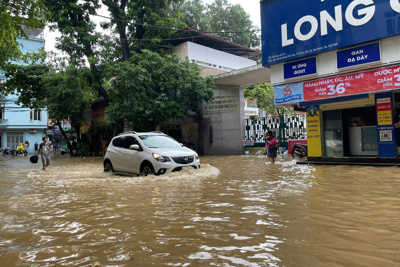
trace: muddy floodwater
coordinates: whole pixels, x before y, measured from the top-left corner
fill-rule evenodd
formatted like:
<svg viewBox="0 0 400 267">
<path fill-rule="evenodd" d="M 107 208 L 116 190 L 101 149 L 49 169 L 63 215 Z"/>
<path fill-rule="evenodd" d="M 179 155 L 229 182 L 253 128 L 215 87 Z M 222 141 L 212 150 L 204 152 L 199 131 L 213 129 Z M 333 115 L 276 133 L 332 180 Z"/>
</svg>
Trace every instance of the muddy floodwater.
<svg viewBox="0 0 400 267">
<path fill-rule="evenodd" d="M 70 158 L 66 156 L 52 157 L 52 165 L 44 172 L 39 164 L 31 164 L 27 157 L 0 157 L 0 266 L 375 266 L 400 266 L 400 167 L 317 166 L 299 165 L 293 159 L 279 158 L 275 165 L 270 165 L 264 156 L 223 156 L 201 157 L 201 170 L 185 169 L 181 172 L 155 177 L 129 177 L 103 173 L 101 158 Z"/>
</svg>

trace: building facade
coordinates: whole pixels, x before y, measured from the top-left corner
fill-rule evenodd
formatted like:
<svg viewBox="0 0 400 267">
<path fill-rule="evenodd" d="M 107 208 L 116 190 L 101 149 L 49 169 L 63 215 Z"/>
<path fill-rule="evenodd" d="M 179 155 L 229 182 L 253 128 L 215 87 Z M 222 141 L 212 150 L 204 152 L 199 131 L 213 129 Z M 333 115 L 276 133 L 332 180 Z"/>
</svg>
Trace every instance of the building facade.
<svg viewBox="0 0 400 267">
<path fill-rule="evenodd" d="M 34 111 L 15 104 L 17 99 L 16 95 L 8 95 L 4 101 L 0 105 L 0 145 L 1 149 L 9 148 L 12 149 L 16 149 L 22 142 L 25 146 L 25 149 L 30 153 L 34 153 L 34 145 L 36 141 L 39 145 L 42 141 L 42 137 L 46 135 L 47 123 L 47 111 L 45 110 Z M 31 31 L 27 31 L 29 39 L 23 38 L 17 38 L 17 40 L 21 45 L 23 53 L 35 52 L 44 47 L 44 41 L 42 37 L 42 30 L 35 30 Z M 5 82 L 5 77 L 4 72 L 0 70 L 0 82 Z"/>
<path fill-rule="evenodd" d="M 400 139 L 396 124 L 400 110 L 400 28 L 396 26 L 400 18 L 400 4 L 396 1 L 330 1 L 312 0 L 312 4 L 306 6 L 299 3 L 288 4 L 281 1 L 261 1 L 263 52 L 263 65 L 270 67 L 271 79 L 274 89 L 275 105 L 290 105 L 306 112 L 309 153 L 308 162 L 325 162 L 329 161 L 386 164 L 398 163 Z M 291 13 L 291 16 L 277 16 L 283 13 Z"/>
<path fill-rule="evenodd" d="M 181 120 L 176 120 L 171 123 L 164 129 L 159 129 L 172 136 L 189 147 L 196 150 L 201 154 L 209 155 L 218 154 L 241 154 L 245 152 L 241 142 L 244 140 L 242 128 L 243 126 L 245 105 L 243 91 L 244 89 L 243 84 L 249 85 L 248 80 L 252 78 L 243 73 L 243 69 L 258 69 L 257 60 L 261 55 L 260 51 L 255 50 L 190 28 L 185 28 L 179 32 L 182 38 L 173 42 L 174 47 L 164 52 L 170 54 L 174 53 L 180 55 L 182 60 L 187 60 L 196 64 L 201 68 L 201 75 L 204 77 L 210 75 L 214 76 L 214 80 L 216 87 L 214 94 L 215 99 L 208 103 L 204 103 L 202 107 L 204 119 L 200 121 L 195 114 L 188 113 L 188 117 Z M 226 78 L 229 82 L 224 84 Z M 223 81 L 221 85 L 219 81 Z"/>
</svg>

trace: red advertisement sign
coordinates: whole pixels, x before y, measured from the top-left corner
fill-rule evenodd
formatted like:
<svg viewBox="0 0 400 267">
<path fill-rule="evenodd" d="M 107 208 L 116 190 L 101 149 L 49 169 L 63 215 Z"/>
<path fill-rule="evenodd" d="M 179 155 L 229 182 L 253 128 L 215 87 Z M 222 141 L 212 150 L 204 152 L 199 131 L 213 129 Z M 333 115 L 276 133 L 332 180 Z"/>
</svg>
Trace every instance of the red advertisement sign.
<svg viewBox="0 0 400 267">
<path fill-rule="evenodd" d="M 391 67 L 383 68 L 375 70 L 369 72 L 370 87 L 374 88 L 374 91 L 389 90 L 397 88 L 400 88 L 400 66 L 394 66 L 396 67 Z"/>
<path fill-rule="evenodd" d="M 322 99 L 350 95 L 387 90 L 392 90 L 400 87 L 400 66 L 388 67 L 364 72 L 342 75 L 334 77 L 307 82 L 304 82 L 303 86 L 304 100 L 308 101 L 311 100 Z"/>
</svg>

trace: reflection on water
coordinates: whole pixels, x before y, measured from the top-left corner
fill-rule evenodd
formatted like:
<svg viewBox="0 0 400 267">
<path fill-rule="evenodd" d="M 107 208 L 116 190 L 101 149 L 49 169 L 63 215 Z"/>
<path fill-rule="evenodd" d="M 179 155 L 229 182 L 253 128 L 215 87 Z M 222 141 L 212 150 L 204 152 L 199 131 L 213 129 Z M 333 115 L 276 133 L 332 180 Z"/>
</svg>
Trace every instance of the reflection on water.
<svg viewBox="0 0 400 267">
<path fill-rule="evenodd" d="M 227 156 L 203 157 L 201 170 L 186 169 L 181 172 L 163 176 L 141 177 L 126 177 L 102 172 L 102 158 L 81 158 L 53 157 L 52 165 L 44 172 L 39 164 L 31 164 L 26 157 L 0 157 L 0 266 L 400 266 L 400 175 L 397 167 L 318 166 L 297 165 L 291 159 L 279 159 L 275 165 L 270 165 L 264 156 Z"/>
</svg>

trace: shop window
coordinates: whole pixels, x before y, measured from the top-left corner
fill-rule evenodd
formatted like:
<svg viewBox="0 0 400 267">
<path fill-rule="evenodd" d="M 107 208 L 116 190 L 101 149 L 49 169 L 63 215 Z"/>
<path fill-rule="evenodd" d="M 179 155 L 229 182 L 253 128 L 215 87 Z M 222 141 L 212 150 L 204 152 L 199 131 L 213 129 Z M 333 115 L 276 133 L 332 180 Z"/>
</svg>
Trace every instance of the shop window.
<svg viewBox="0 0 400 267">
<path fill-rule="evenodd" d="M 30 120 L 39 121 L 41 121 L 41 110 L 36 110 L 38 111 L 32 110 L 30 112 Z"/>
</svg>

